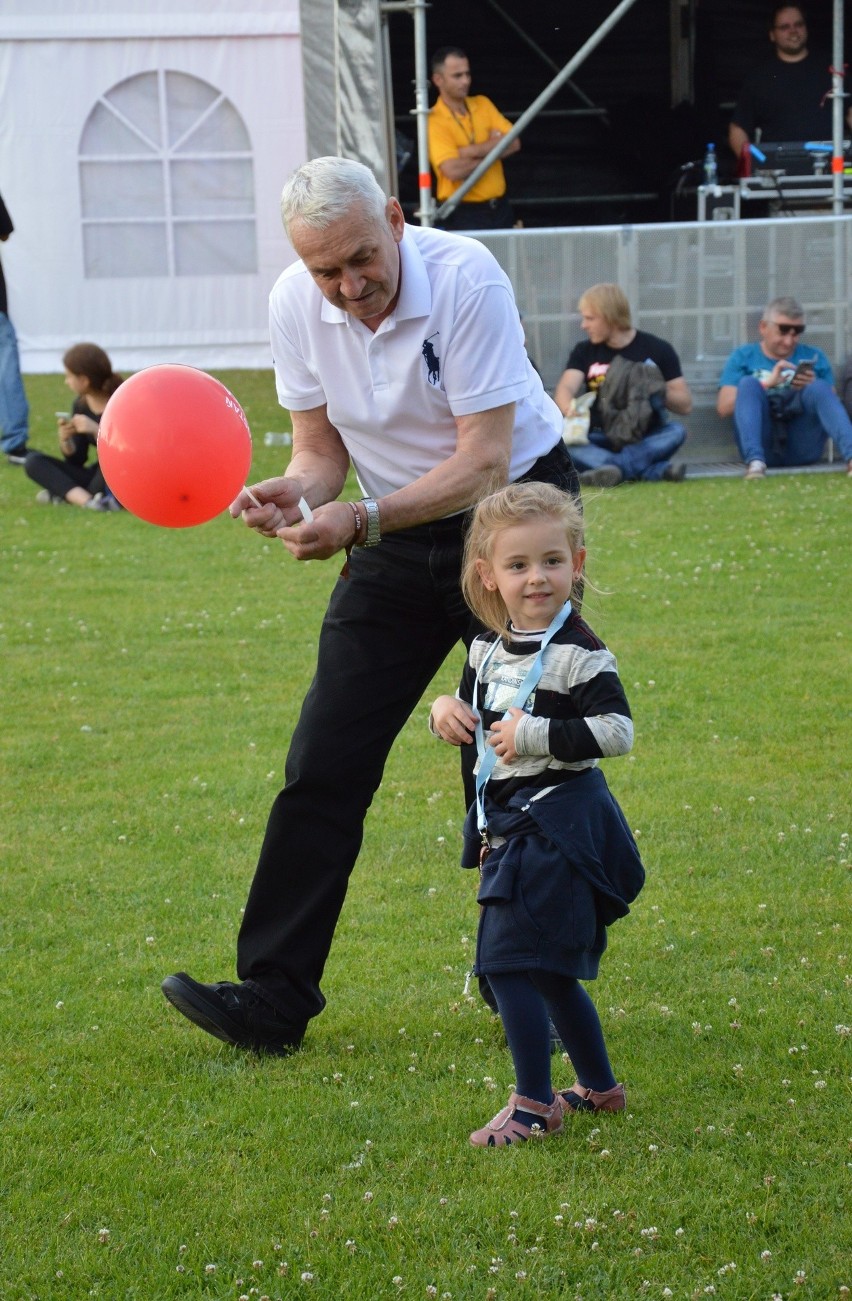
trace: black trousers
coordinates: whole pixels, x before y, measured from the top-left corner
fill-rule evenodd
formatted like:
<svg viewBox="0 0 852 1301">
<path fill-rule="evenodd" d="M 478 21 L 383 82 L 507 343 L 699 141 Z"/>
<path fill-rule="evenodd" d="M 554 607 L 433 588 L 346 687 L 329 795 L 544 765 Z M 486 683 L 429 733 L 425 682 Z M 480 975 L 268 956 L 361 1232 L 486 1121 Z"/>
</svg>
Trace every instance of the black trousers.
<svg viewBox="0 0 852 1301">
<path fill-rule="evenodd" d="M 48 490 L 53 496 L 64 497 L 75 486 L 82 487 L 93 495 L 106 489 L 106 484 L 97 462 L 90 465 L 79 465 L 69 460 L 38 452 L 30 452 L 25 463 L 25 472 L 32 480 Z"/>
<path fill-rule="evenodd" d="M 505 229 L 514 226 L 514 218 L 510 203 L 504 195 L 497 199 L 481 202 L 468 202 L 462 201 L 450 215 L 439 223 L 440 228 L 451 231 L 497 229 Z"/>
<path fill-rule="evenodd" d="M 361 847 L 364 821 L 393 743 L 451 649 L 461 640 L 467 646 L 482 629 L 463 601 L 459 583 L 464 516 L 386 535 L 377 548 L 353 550 L 349 576 L 336 583 L 321 629 L 316 673 L 293 734 L 285 768 L 285 786 L 273 804 L 238 938 L 237 968 L 240 979 L 252 983 L 298 1028 L 326 1005 L 319 985 L 352 870 Z M 562 440 L 523 477 L 551 482 L 577 494 L 577 475 Z M 468 772 L 466 794 L 473 795 Z"/>
</svg>

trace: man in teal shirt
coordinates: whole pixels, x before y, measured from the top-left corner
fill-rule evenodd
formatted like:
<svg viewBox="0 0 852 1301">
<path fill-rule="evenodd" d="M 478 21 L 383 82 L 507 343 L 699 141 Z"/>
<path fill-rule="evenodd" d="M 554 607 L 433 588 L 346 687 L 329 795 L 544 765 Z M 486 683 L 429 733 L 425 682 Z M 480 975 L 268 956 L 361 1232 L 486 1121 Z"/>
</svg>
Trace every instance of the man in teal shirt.
<svg viewBox="0 0 852 1301">
<path fill-rule="evenodd" d="M 805 330 L 804 309 L 793 297 L 778 297 L 768 304 L 759 325 L 759 341 L 740 346 L 730 355 L 721 376 L 716 408 L 721 417 L 733 416 L 735 432 L 747 479 L 764 478 L 768 466 L 789 466 L 813 464 L 821 458 L 827 437 L 835 442 L 852 475 L 852 423 L 833 389 L 832 369 L 822 350 L 799 342 Z"/>
</svg>

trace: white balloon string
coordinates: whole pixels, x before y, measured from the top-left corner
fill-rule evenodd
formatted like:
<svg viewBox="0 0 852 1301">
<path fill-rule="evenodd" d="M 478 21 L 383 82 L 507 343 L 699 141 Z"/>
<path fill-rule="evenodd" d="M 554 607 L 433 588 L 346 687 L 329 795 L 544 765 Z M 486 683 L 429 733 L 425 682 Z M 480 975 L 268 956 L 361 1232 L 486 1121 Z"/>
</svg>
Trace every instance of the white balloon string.
<svg viewBox="0 0 852 1301">
<path fill-rule="evenodd" d="M 309 523 L 313 521 L 313 515 L 311 509 L 303 497 L 300 498 L 297 504 L 304 522 Z M 256 497 L 247 485 L 244 490 L 254 506 L 261 508 L 262 504 Z"/>
</svg>

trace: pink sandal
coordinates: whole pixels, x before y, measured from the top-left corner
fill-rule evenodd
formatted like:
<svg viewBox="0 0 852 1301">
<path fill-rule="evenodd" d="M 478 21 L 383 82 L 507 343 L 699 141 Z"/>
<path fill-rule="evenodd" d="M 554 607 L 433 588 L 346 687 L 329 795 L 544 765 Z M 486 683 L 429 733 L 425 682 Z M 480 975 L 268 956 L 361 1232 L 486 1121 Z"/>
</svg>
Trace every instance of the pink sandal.
<svg viewBox="0 0 852 1301">
<path fill-rule="evenodd" d="M 555 1094 L 551 1104 L 544 1104 L 512 1092 L 508 1104 L 485 1126 L 470 1135 L 470 1143 L 475 1146 L 492 1147 L 527 1141 L 531 1137 L 544 1137 L 561 1132 L 563 1127 L 563 1104 L 559 1095 Z M 528 1113 L 533 1119 L 531 1124 L 515 1119 L 516 1113 Z"/>
<path fill-rule="evenodd" d="M 609 1090 L 598 1092 L 575 1083 L 570 1089 L 557 1094 L 563 1109 L 563 1114 L 584 1111 L 623 1111 L 626 1107 L 626 1095 L 623 1083 L 619 1083 Z"/>
</svg>

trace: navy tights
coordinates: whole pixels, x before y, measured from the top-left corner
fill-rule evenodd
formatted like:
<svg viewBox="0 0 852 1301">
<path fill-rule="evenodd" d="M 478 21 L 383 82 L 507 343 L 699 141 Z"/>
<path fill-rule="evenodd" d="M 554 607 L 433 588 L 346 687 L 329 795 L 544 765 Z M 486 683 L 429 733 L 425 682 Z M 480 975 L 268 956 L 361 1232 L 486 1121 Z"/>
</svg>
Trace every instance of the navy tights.
<svg viewBox="0 0 852 1301">
<path fill-rule="evenodd" d="M 546 1104 L 552 1100 L 550 1031 L 549 1020 L 553 1021 L 582 1086 L 604 1092 L 617 1084 L 609 1060 L 598 1013 L 591 998 L 578 979 L 536 969 L 535 971 L 489 974 L 488 978 L 499 1009 L 516 1073 L 516 1092 Z"/>
</svg>

